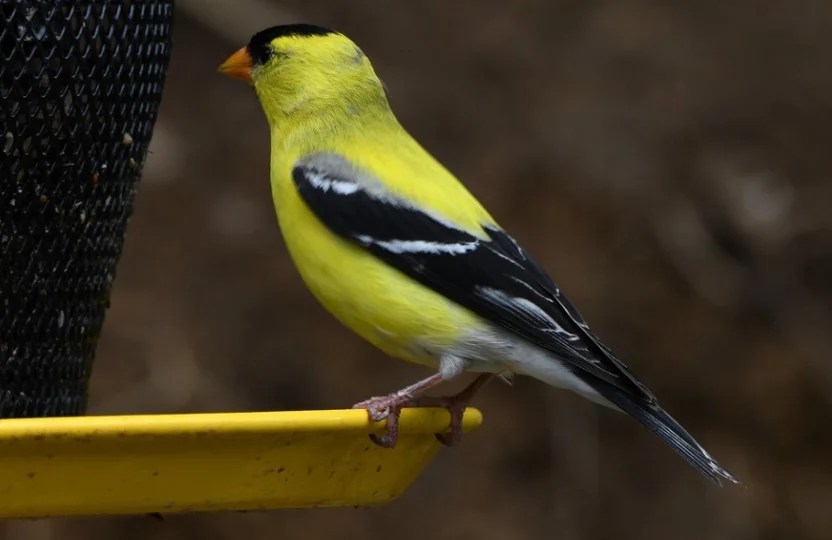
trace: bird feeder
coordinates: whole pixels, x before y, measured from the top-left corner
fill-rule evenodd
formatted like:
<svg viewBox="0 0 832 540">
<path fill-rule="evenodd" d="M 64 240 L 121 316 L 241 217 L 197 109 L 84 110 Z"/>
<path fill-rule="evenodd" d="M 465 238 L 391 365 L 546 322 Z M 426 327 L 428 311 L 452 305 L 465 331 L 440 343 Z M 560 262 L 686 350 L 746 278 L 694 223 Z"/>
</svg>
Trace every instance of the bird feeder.
<svg viewBox="0 0 832 540">
<path fill-rule="evenodd" d="M 0 418 L 82 415 L 86 411 L 89 379 L 125 234 L 160 103 L 171 46 L 172 1 L 48 1 L 24 0 L 0 3 L 0 145 L 0 308 Z"/>
<path fill-rule="evenodd" d="M 383 430 L 359 410 L 99 417 L 85 416 L 96 348 L 160 102 L 171 48 L 173 0 L 19 0 L 0 4 L 0 340 L 0 518 L 268 509 L 293 507 L 375 505 L 394 499 L 413 481 L 441 447 L 432 434 L 447 430 L 450 419 L 446 410 L 410 409 L 402 413 L 398 446 L 390 451 L 372 444 L 367 435 Z M 462 423 L 465 430 L 476 428 L 482 420 L 477 410 L 468 410 Z"/>
</svg>

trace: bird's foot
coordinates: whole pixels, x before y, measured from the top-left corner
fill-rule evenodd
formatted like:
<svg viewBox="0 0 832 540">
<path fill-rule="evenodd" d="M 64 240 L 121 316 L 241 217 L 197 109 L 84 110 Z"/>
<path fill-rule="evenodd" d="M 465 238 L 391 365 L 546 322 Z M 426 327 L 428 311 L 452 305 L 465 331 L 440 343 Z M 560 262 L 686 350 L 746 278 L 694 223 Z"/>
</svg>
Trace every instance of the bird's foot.
<svg viewBox="0 0 832 540">
<path fill-rule="evenodd" d="M 462 421 L 465 409 L 470 401 L 470 396 L 459 394 L 448 396 L 424 396 L 414 399 L 411 406 L 424 407 L 438 407 L 445 408 L 449 412 L 451 417 L 450 428 L 448 432 L 434 434 L 439 442 L 448 447 L 451 447 L 460 442 L 462 431 Z"/>
<path fill-rule="evenodd" d="M 441 373 L 437 373 L 402 390 L 387 396 L 374 397 L 353 405 L 352 409 L 366 409 L 370 420 L 376 422 L 387 419 L 387 433 L 383 435 L 370 434 L 370 439 L 375 443 L 385 448 L 394 448 L 398 438 L 399 421 L 401 410 L 405 407 L 442 407 L 447 409 L 451 415 L 450 433 L 436 435 L 437 439 L 446 446 L 451 446 L 460 441 L 462 429 L 462 419 L 465 409 L 475 393 L 491 378 L 492 374 L 481 374 L 467 387 L 456 395 L 441 397 L 413 397 L 419 393 L 443 381 Z"/>
<path fill-rule="evenodd" d="M 441 407 L 447 409 L 451 416 L 450 428 L 449 432 L 435 435 L 438 441 L 444 445 L 450 447 L 455 445 L 461 440 L 462 428 L 462 422 L 465 410 L 476 393 L 493 375 L 487 374 L 481 374 L 467 387 L 463 390 L 455 395 L 434 397 L 428 396 L 424 396 L 411 400 L 411 406 L 434 407 Z"/>
<path fill-rule="evenodd" d="M 353 408 L 363 408 L 367 410 L 369 419 L 375 423 L 387 419 L 387 433 L 382 435 L 370 434 L 370 439 L 375 443 L 384 448 L 394 448 L 397 442 L 400 416 L 403 407 L 439 407 L 447 409 L 451 415 L 450 432 L 435 435 L 438 441 L 449 447 L 459 442 L 461 435 L 462 417 L 470 397 L 458 395 L 436 397 L 426 396 L 417 398 L 409 397 L 402 400 L 395 394 L 389 396 L 374 397 L 354 405 Z"/>
<path fill-rule="evenodd" d="M 387 420 L 387 433 L 383 435 L 370 434 L 369 436 L 372 441 L 382 447 L 387 448 L 394 448 L 397 442 L 398 436 L 399 419 L 402 408 L 410 403 L 414 398 L 410 395 L 399 392 L 386 396 L 377 396 L 353 405 L 352 409 L 366 409 L 370 420 L 374 422 L 379 422 L 385 419 Z"/>
</svg>

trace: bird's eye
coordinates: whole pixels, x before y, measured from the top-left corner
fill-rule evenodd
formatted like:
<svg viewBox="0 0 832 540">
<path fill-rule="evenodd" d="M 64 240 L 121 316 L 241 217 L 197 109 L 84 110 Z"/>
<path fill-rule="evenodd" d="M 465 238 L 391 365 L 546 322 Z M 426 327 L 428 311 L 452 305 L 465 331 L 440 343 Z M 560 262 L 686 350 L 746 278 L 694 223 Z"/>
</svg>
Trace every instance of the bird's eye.
<svg viewBox="0 0 832 540">
<path fill-rule="evenodd" d="M 249 53 L 254 64 L 260 66 L 265 65 L 274 55 L 274 49 L 268 44 L 259 45 L 249 44 Z"/>
</svg>

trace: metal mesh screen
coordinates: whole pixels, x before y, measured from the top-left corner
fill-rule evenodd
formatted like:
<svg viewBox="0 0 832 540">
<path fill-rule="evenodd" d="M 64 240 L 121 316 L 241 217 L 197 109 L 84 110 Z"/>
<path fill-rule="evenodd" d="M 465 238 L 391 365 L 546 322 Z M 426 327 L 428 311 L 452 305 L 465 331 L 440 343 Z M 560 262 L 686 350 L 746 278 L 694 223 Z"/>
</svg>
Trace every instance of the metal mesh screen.
<svg viewBox="0 0 832 540">
<path fill-rule="evenodd" d="M 85 412 L 92 364 L 129 218 L 160 101 L 171 44 L 173 1 L 133 0 L 0 1 L 0 297 L 0 417 L 79 415 Z"/>
</svg>

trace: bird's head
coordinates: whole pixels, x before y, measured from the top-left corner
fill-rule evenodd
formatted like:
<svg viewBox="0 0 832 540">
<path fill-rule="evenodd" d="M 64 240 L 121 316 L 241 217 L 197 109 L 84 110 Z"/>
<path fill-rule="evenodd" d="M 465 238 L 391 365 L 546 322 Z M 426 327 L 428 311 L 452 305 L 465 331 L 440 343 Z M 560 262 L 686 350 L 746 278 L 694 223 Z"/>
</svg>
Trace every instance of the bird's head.
<svg viewBox="0 0 832 540">
<path fill-rule="evenodd" d="M 270 27 L 255 34 L 246 46 L 237 51 L 219 67 L 220 73 L 246 81 L 254 86 L 267 117 L 272 124 L 291 116 L 319 115 L 341 109 L 352 115 L 369 105 L 386 102 L 384 87 L 376 75 L 368 58 L 351 40 L 342 34 L 326 28 L 307 24 L 293 24 Z"/>
</svg>

